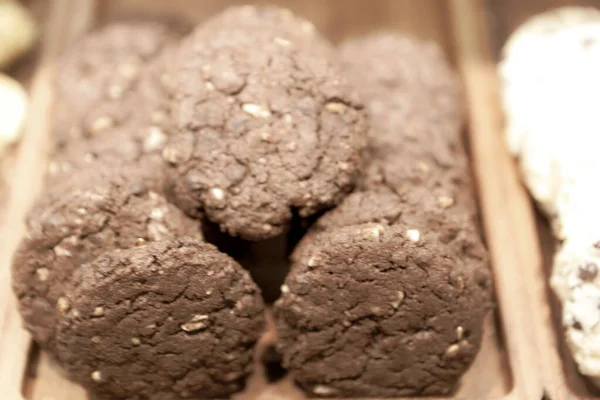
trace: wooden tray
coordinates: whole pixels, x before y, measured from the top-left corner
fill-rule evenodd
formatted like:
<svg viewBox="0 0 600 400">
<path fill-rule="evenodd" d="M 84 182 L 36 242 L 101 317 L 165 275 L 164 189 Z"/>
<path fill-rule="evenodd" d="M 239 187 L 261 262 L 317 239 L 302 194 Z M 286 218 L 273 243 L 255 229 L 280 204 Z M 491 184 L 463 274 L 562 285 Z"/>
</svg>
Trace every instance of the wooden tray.
<svg viewBox="0 0 600 400">
<path fill-rule="evenodd" d="M 575 398 L 575 393 L 586 396 L 590 394 L 576 373 L 567 353 L 559 349 L 559 340 L 551 320 L 552 316 L 533 209 L 501 137 L 502 119 L 498 103 L 495 67 L 499 46 L 515 25 L 544 5 L 561 5 L 570 1 L 519 0 L 303 0 L 266 1 L 281 4 L 312 20 L 323 33 L 335 42 L 347 37 L 378 29 L 394 29 L 439 42 L 459 69 L 465 84 L 470 117 L 468 135 L 481 208 L 486 241 L 491 252 L 496 289 L 497 310 L 489 318 L 481 351 L 453 399 L 542 399 L 545 392 L 553 399 Z M 89 27 L 117 19 L 138 16 L 180 19 L 194 24 L 228 5 L 245 2 L 234 0 L 151 0 L 51 0 L 43 46 L 32 85 L 31 116 L 18 156 L 6 221 L 0 233 L 0 399 L 63 400 L 87 399 L 84 390 L 66 379 L 45 353 L 39 353 L 23 329 L 10 288 L 9 269 L 11 256 L 23 231 L 22 218 L 39 191 L 48 145 L 48 110 L 52 100 L 50 79 L 55 58 Z M 269 385 L 260 366 L 250 382 L 247 390 L 235 399 L 279 400 L 304 399 L 288 378 Z M 275 338 L 270 331 L 262 340 L 262 348 Z"/>
</svg>

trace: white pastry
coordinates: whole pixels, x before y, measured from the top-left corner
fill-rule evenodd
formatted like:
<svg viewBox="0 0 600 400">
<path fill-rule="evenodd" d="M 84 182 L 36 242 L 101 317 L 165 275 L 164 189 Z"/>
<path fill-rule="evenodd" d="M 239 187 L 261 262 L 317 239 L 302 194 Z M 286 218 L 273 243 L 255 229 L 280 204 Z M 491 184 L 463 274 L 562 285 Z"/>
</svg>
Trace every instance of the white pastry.
<svg viewBox="0 0 600 400">
<path fill-rule="evenodd" d="M 516 31 L 506 45 L 499 69 L 502 85 L 503 105 L 506 116 L 506 139 L 511 152 L 517 156 L 523 178 L 533 197 L 552 220 L 554 235 L 563 243 L 555 256 L 551 284 L 563 306 L 563 323 L 567 341 L 581 373 L 590 377 L 595 383 L 600 384 L 600 186 L 600 92 L 600 11 L 588 8 L 564 8 L 545 13 L 533 18 Z"/>
<path fill-rule="evenodd" d="M 21 135 L 26 113 L 27 105 L 27 95 L 19 83 L 5 75 L 0 74 L 0 110 L 2 110 L 0 113 L 0 156 L 6 147 L 18 140 Z"/>
<path fill-rule="evenodd" d="M 0 69 L 6 67 L 13 61 L 32 47 L 36 39 L 37 33 L 35 22 L 25 7 L 19 1 L 11 0 L 0 0 Z"/>
</svg>

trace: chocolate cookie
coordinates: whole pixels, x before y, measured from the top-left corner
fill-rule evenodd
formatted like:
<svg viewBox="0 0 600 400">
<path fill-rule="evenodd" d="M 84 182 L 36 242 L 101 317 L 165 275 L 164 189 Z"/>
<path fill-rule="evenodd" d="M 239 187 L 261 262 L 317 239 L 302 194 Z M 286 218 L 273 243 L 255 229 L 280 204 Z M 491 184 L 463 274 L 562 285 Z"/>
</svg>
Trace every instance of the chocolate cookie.
<svg viewBox="0 0 600 400">
<path fill-rule="evenodd" d="M 75 45 L 62 60 L 58 69 L 55 98 L 56 102 L 54 136 L 57 147 L 74 138 L 94 136 L 117 126 L 131 114 L 137 102 L 130 100 L 135 91 L 143 67 L 157 56 L 161 50 L 173 42 L 174 38 L 165 26 L 151 22 L 130 22 L 109 25 L 98 31 L 87 35 Z"/>
<path fill-rule="evenodd" d="M 325 56 L 327 45 L 318 44 L 322 39 L 315 35 L 311 40 L 302 40 L 273 24 L 254 24 L 247 21 L 234 26 L 209 22 L 184 40 L 178 56 L 176 74 L 178 79 L 174 113 L 181 134 L 173 138 L 162 154 L 170 166 L 167 173 L 168 193 L 179 206 L 190 215 L 204 214 L 230 234 L 252 240 L 264 239 L 278 235 L 288 226 L 294 212 L 306 217 L 336 204 L 352 189 L 359 163 L 362 140 L 366 127 L 363 107 L 331 56 Z"/>
<path fill-rule="evenodd" d="M 57 135 L 56 146 L 50 158 L 47 177 L 51 186 L 71 171 L 98 166 L 143 163 L 147 171 L 152 170 L 152 178 L 158 181 L 162 180 L 163 162 L 160 155 L 173 127 L 169 113 L 174 81 L 171 72 L 171 66 L 176 51 L 175 36 L 167 33 L 162 25 L 148 23 L 139 25 L 113 25 L 89 36 L 67 59 L 65 70 L 76 68 L 80 75 L 59 77 L 57 102 L 58 116 L 55 131 Z M 110 85 L 121 88 L 123 92 L 120 96 L 110 95 L 102 97 L 98 90 L 107 90 Z M 80 80 L 98 89 L 83 93 L 73 93 Z M 87 96 L 81 100 L 81 109 L 71 110 L 74 95 Z M 68 130 L 61 118 L 61 109 L 68 110 Z M 101 64 L 87 65 L 102 55 L 104 56 Z M 125 38 L 115 38 L 118 32 L 122 34 L 129 33 Z M 140 37 L 143 33 L 148 37 L 144 42 Z M 107 72 L 112 72 L 114 76 L 107 76 Z"/>
<path fill-rule="evenodd" d="M 423 85 L 421 92 L 392 82 L 402 82 L 400 72 L 390 73 L 387 89 L 384 84 L 376 91 L 372 91 L 379 78 L 378 69 L 394 71 L 417 70 L 424 57 L 406 61 L 405 70 L 388 54 L 396 54 L 392 45 L 391 52 L 371 60 L 364 70 L 375 72 L 364 77 L 366 83 L 360 86 L 372 118 L 370 159 L 358 191 L 349 196 L 336 208 L 319 219 L 292 255 L 292 268 L 282 289 L 282 297 L 276 303 L 275 313 L 280 337 L 278 348 L 282 352 L 284 366 L 291 371 L 295 380 L 310 394 L 328 397 L 393 397 L 419 395 L 444 395 L 452 392 L 477 353 L 481 342 L 483 320 L 491 304 L 491 288 L 487 254 L 478 231 L 475 206 L 466 156 L 460 136 L 460 124 L 452 112 L 441 120 L 432 119 L 432 112 L 413 114 L 404 124 L 396 112 L 402 103 L 397 100 L 415 93 L 417 105 L 420 98 L 435 97 L 437 92 L 428 93 L 430 86 Z M 450 77 L 455 80 L 450 70 L 436 78 Z M 460 103 L 461 98 L 457 94 L 450 103 Z M 428 64 L 422 68 L 448 68 Z M 405 39 L 396 38 L 399 47 Z"/>
<path fill-rule="evenodd" d="M 242 389 L 251 369 L 253 348 L 264 328 L 263 303 L 258 289 L 244 270 L 232 259 L 217 250 L 214 246 L 191 239 L 150 243 L 146 245 L 108 253 L 83 266 L 76 272 L 66 300 L 66 313 L 62 316 L 57 335 L 57 351 L 59 360 L 73 378 L 95 393 L 113 399 L 203 399 L 224 398 Z"/>
<path fill-rule="evenodd" d="M 186 235 L 201 238 L 199 223 L 188 218 L 160 195 L 147 189 L 139 171 L 131 168 L 111 170 L 105 168 L 78 174 L 45 192 L 29 215 L 27 222 L 27 233 L 13 259 L 13 288 L 18 298 L 21 313 L 35 340 L 43 346 L 51 348 L 57 316 L 65 311 L 65 286 L 74 272 L 81 265 L 108 251 L 118 248 L 128 248 L 150 241 L 167 239 Z"/>
<path fill-rule="evenodd" d="M 382 32 L 347 41 L 340 45 L 339 51 L 345 70 L 355 84 L 362 98 L 366 100 L 371 118 L 379 126 L 371 132 L 377 139 L 382 128 L 394 132 L 399 131 L 395 137 L 401 141 L 407 136 L 420 134 L 423 130 L 423 124 L 429 124 L 428 129 L 435 129 L 440 132 L 437 136 L 453 136 L 457 125 L 463 121 L 463 103 L 457 100 L 461 94 L 460 83 L 450 68 L 441 49 L 435 44 L 392 33 Z M 393 139 L 394 135 L 386 139 Z"/>
</svg>

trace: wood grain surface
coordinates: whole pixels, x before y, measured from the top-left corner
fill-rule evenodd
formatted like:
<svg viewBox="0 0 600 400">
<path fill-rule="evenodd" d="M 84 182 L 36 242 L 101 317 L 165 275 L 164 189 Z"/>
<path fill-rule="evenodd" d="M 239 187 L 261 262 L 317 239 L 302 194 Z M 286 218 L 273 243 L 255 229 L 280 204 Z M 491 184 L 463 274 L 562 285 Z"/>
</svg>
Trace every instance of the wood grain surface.
<svg viewBox="0 0 600 400">
<path fill-rule="evenodd" d="M 568 362 L 568 353 L 560 350 L 560 338 L 553 324 L 549 296 L 533 209 L 502 139 L 502 116 L 499 108 L 495 67 L 500 47 L 510 32 L 528 16 L 553 6 L 577 3 L 569 0 L 370 0 L 293 0 L 265 1 L 255 2 L 280 4 L 313 21 L 319 30 L 335 42 L 373 30 L 392 29 L 438 42 L 459 69 L 463 78 L 469 110 L 469 138 L 487 242 L 492 256 L 497 294 L 498 310 L 487 322 L 483 347 L 474 365 L 464 378 L 455 399 L 541 399 L 545 389 L 550 398 L 560 400 L 572 397 L 573 392 L 584 395 L 590 393 Z M 232 4 L 243 4 L 249 1 L 223 0 L 51 0 L 51 16 L 46 25 L 48 38 L 34 86 L 32 104 L 36 118 L 30 122 L 19 162 L 19 175 L 10 204 L 10 219 L 3 228 L 0 257 L 0 398 L 18 398 L 23 377 L 25 398 L 37 400 L 78 400 L 86 398 L 84 391 L 64 377 L 46 354 L 29 356 L 30 364 L 26 374 L 28 336 L 21 328 L 8 285 L 8 268 L 12 252 L 22 232 L 22 216 L 39 189 L 47 142 L 47 113 L 51 100 L 51 89 L 48 79 L 56 56 L 84 31 L 110 21 L 133 18 L 155 18 L 187 22 L 182 25 L 191 25 Z M 303 399 L 288 378 L 267 387 L 263 371 L 259 368 L 244 394 L 237 396 L 237 400 Z M 263 338 L 263 345 L 275 340 L 272 332 Z M 585 3 L 600 5 L 600 0 Z"/>
</svg>

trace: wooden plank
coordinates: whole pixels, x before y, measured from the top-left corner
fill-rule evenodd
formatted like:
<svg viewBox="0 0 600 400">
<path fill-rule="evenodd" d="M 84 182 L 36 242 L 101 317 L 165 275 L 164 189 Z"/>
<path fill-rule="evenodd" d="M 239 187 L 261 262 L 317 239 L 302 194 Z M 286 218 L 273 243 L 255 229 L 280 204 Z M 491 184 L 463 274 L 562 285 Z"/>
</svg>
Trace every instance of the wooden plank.
<svg viewBox="0 0 600 400">
<path fill-rule="evenodd" d="M 539 322 L 534 316 L 540 312 L 531 304 L 539 305 L 538 290 L 532 290 L 532 286 L 541 280 L 541 262 L 534 222 L 534 216 L 527 194 L 521 184 L 512 159 L 504 145 L 495 60 L 490 44 L 490 38 L 485 29 L 485 9 L 481 0 L 454 0 L 450 3 L 457 51 L 457 61 L 464 80 L 470 120 L 470 135 L 476 179 L 478 184 L 485 231 L 492 259 L 498 299 L 514 382 L 515 396 L 525 399 L 541 399 L 543 392 L 540 371 L 541 365 L 539 355 L 535 344 L 536 338 L 535 324 Z"/>
<path fill-rule="evenodd" d="M 52 62 L 71 41 L 75 32 L 81 24 L 81 20 L 75 15 L 70 14 L 72 0 L 54 0 L 45 33 L 46 42 L 40 56 L 39 68 L 33 80 L 30 104 L 30 114 L 36 118 L 28 118 L 23 139 L 19 148 L 13 178 L 13 184 L 7 208 L 8 212 L 0 236 L 1 245 L 0 252 L 0 353 L 2 357 L 0 365 L 0 393 L 8 399 L 15 399 L 20 397 L 22 379 L 26 368 L 30 337 L 21 327 L 21 320 L 16 310 L 15 303 L 10 285 L 10 266 L 13 253 L 24 231 L 23 220 L 25 215 L 35 198 L 42 184 L 42 174 L 45 169 L 45 156 L 48 146 L 48 113 L 51 103 L 51 76 Z"/>
</svg>

